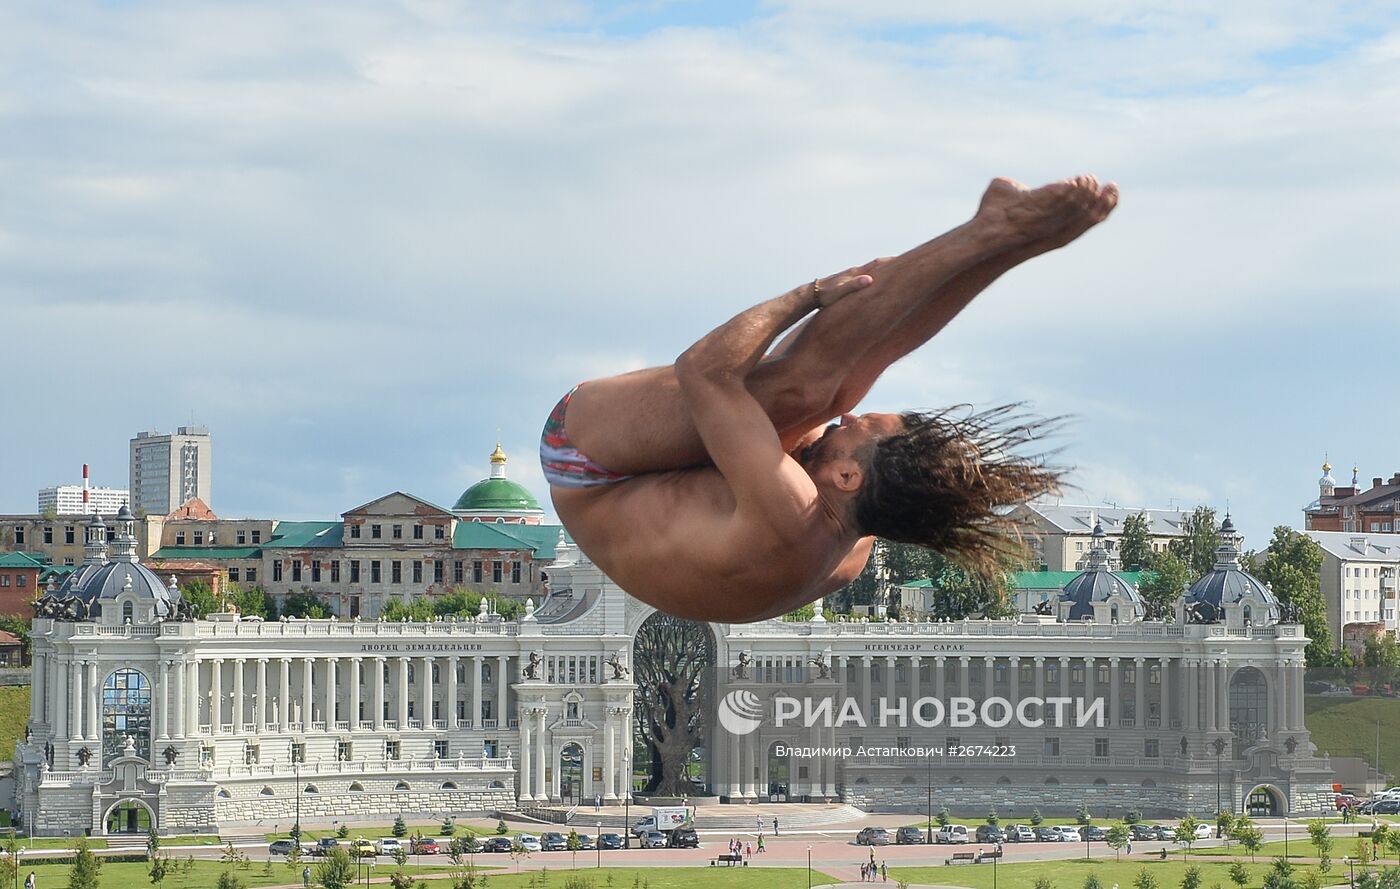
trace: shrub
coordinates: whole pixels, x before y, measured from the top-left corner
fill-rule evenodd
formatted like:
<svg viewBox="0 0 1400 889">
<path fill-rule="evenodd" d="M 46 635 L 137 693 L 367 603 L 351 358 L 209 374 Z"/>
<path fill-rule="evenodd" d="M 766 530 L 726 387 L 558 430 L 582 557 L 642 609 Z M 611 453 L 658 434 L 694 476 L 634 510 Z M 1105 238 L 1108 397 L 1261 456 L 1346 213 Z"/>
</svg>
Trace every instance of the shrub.
<svg viewBox="0 0 1400 889">
<path fill-rule="evenodd" d="M 1137 889 L 1158 889 L 1158 883 L 1156 878 L 1151 872 L 1146 869 L 1141 869 L 1134 879 L 1133 886 Z"/>
<path fill-rule="evenodd" d="M 1038 826 L 1043 823 L 1044 819 L 1038 808 L 1033 808 L 1029 818 L 1030 823 L 1034 826 Z"/>
<path fill-rule="evenodd" d="M 1089 825 L 1092 819 L 1088 808 L 1086 804 L 1081 803 L 1077 811 L 1076 818 L 1079 825 Z"/>
<path fill-rule="evenodd" d="M 402 815 L 397 815 L 392 827 L 392 835 L 397 838 L 404 838 L 407 834 L 407 827 Z"/>
<path fill-rule="evenodd" d="M 986 823 L 994 826 L 999 823 L 999 817 L 995 808 L 991 808 L 986 817 Z"/>
</svg>

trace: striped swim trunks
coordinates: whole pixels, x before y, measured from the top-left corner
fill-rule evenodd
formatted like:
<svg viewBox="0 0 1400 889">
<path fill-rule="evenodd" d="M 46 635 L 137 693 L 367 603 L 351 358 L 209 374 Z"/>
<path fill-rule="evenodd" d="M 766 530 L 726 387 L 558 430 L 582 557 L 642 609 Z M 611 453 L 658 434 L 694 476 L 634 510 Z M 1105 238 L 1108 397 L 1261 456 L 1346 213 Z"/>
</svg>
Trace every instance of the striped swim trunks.
<svg viewBox="0 0 1400 889">
<path fill-rule="evenodd" d="M 541 438 L 540 455 L 542 468 L 546 479 L 551 485 L 570 488 L 578 488 L 615 483 L 632 477 L 609 471 L 588 458 L 575 447 L 569 439 L 565 427 L 565 417 L 570 399 L 580 386 L 574 386 L 556 405 L 546 421 Z"/>
</svg>

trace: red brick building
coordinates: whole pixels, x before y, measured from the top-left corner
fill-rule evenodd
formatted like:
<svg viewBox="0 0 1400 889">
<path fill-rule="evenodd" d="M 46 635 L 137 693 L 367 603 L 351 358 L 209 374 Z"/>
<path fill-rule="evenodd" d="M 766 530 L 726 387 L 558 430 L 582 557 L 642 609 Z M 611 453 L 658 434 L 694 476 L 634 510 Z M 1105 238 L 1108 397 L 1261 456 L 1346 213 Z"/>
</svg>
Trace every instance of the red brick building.
<svg viewBox="0 0 1400 889">
<path fill-rule="evenodd" d="M 23 552 L 0 553 L 0 615 L 32 617 L 30 604 L 41 591 L 39 587 L 39 575 L 45 565 Z"/>
<path fill-rule="evenodd" d="M 1349 487 L 1338 487 L 1331 475 L 1331 464 L 1323 463 L 1324 476 L 1319 480 L 1319 498 L 1304 508 L 1306 530 L 1351 532 L 1360 533 L 1400 533 L 1400 472 L 1395 473 L 1388 481 L 1380 477 L 1373 478 L 1371 488 L 1361 491 L 1356 467 Z"/>
</svg>

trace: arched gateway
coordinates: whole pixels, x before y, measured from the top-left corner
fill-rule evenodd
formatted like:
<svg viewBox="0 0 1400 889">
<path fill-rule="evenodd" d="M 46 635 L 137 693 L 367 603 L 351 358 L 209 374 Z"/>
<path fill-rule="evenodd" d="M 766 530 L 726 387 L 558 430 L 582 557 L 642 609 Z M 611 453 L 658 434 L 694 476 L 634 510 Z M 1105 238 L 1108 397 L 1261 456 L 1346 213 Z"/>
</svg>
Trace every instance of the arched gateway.
<svg viewBox="0 0 1400 889">
<path fill-rule="evenodd" d="M 666 797 L 708 796 L 711 773 L 709 727 L 714 708 L 716 641 L 709 625 L 655 611 L 640 624 L 633 645 L 635 672 L 635 723 L 639 745 L 649 757 L 648 777 L 642 790 L 645 794 Z"/>
</svg>

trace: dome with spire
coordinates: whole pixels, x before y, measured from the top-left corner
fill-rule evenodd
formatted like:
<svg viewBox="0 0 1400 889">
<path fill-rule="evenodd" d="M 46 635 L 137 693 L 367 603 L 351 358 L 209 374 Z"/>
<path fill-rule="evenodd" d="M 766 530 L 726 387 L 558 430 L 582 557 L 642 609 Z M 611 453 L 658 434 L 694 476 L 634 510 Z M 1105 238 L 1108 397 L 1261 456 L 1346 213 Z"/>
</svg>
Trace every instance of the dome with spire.
<svg viewBox="0 0 1400 889">
<path fill-rule="evenodd" d="M 1278 601 L 1266 584 L 1244 570 L 1239 559 L 1242 537 L 1237 533 L 1231 518 L 1227 513 L 1220 529 L 1221 544 L 1216 550 L 1216 562 L 1212 569 L 1189 587 L 1184 600 L 1185 611 L 1198 622 L 1211 623 L 1225 620 L 1227 609 L 1239 606 L 1249 608 L 1248 619 L 1249 623 L 1272 624 L 1279 620 L 1281 612 Z"/>
<path fill-rule="evenodd" d="M 1098 619 L 1097 611 L 1101 608 L 1106 610 L 1105 618 L 1123 622 L 1142 619 L 1145 615 L 1145 608 L 1138 590 L 1120 575 L 1112 571 L 1106 543 L 1106 535 L 1100 522 L 1096 522 L 1091 535 L 1091 543 L 1084 570 L 1065 585 L 1059 596 L 1061 617 L 1068 620 Z M 1124 613 L 1125 606 L 1131 613 Z"/>
<path fill-rule="evenodd" d="M 34 603 L 37 616 L 80 621 L 99 621 L 105 624 L 118 624 L 129 621 L 144 623 L 164 620 L 175 615 L 180 595 L 172 577 L 169 586 L 149 568 L 141 564 L 137 552 L 138 542 L 134 532 L 136 517 L 124 503 L 114 518 L 116 531 L 109 548 L 106 523 L 95 513 L 86 525 L 85 561 L 58 586 L 51 584 Z"/>
<path fill-rule="evenodd" d="M 1332 466 L 1325 457 L 1322 467 L 1323 474 L 1318 483 L 1320 491 L 1324 496 L 1329 496 L 1333 494 L 1336 486 L 1336 479 L 1331 475 Z"/>
<path fill-rule="evenodd" d="M 504 521 L 515 523 L 523 521 L 534 525 L 542 520 L 544 512 L 535 497 L 522 485 L 506 477 L 507 456 L 498 441 L 490 457 L 491 468 L 489 477 L 469 487 L 458 499 L 452 508 L 453 512 L 464 518 L 486 521 Z"/>
</svg>

